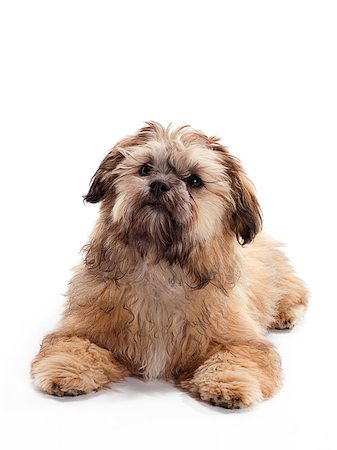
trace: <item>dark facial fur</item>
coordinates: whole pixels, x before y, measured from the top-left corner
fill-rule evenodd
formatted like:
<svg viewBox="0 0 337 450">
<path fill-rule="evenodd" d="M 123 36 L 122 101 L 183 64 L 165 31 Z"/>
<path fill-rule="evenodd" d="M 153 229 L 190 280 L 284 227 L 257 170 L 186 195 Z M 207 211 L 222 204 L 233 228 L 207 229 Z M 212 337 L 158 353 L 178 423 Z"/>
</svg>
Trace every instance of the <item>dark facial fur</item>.
<svg viewBox="0 0 337 450">
<path fill-rule="evenodd" d="M 184 127 L 171 131 L 151 122 L 134 136 L 126 138 L 119 142 L 103 161 L 93 178 L 90 189 L 84 200 L 90 202 L 102 201 L 102 225 L 115 242 L 120 242 L 138 252 L 141 257 L 150 257 L 154 261 L 167 260 L 171 263 L 186 264 L 193 250 L 206 248 L 211 241 L 227 235 L 235 235 L 241 244 L 245 244 L 251 241 L 259 230 L 261 225 L 260 209 L 251 183 L 246 176 L 238 160 L 231 156 L 216 138 L 208 138 L 200 132 Z"/>
</svg>

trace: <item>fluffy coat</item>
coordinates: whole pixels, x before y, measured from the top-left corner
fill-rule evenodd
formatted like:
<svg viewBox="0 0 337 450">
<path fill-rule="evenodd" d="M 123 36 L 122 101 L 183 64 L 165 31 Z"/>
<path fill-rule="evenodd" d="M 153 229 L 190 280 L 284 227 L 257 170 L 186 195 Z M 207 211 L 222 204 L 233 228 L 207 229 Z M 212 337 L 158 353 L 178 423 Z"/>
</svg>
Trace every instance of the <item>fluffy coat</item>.
<svg viewBox="0 0 337 450">
<path fill-rule="evenodd" d="M 262 233 L 260 209 L 253 186 L 240 164 L 217 139 L 187 127 L 171 130 L 151 121 L 137 133 L 118 142 L 103 161 L 94 176 L 85 199 L 89 202 L 101 202 L 100 216 L 85 252 L 83 263 L 76 269 L 69 286 L 67 303 L 61 323 L 56 331 L 44 339 L 41 349 L 32 364 L 32 375 L 35 383 L 41 390 L 54 395 L 77 395 L 101 389 L 132 374 L 140 377 L 174 379 L 181 388 L 202 399 L 227 408 L 248 407 L 273 394 L 280 387 L 282 378 L 279 356 L 264 336 L 268 328 L 291 328 L 307 307 L 307 290 L 296 275 L 276 242 Z"/>
</svg>

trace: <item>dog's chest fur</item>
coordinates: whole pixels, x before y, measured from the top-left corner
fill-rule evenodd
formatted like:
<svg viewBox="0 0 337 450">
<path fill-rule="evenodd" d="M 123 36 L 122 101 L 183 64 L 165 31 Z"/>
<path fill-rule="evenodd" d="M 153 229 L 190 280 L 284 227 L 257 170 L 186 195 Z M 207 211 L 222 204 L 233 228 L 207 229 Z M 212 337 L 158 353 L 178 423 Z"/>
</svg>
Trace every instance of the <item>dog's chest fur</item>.
<svg viewBox="0 0 337 450">
<path fill-rule="evenodd" d="M 144 267 L 124 282 L 133 288 L 125 290 L 122 298 L 118 310 L 120 321 L 116 328 L 118 332 L 115 336 L 118 344 L 114 349 L 115 355 L 120 358 L 135 372 L 147 378 L 154 378 L 164 376 L 177 361 L 189 356 L 195 358 L 199 351 L 203 328 L 200 323 L 200 318 L 197 313 L 198 309 L 192 306 L 188 287 L 171 268 L 159 266 Z"/>
</svg>

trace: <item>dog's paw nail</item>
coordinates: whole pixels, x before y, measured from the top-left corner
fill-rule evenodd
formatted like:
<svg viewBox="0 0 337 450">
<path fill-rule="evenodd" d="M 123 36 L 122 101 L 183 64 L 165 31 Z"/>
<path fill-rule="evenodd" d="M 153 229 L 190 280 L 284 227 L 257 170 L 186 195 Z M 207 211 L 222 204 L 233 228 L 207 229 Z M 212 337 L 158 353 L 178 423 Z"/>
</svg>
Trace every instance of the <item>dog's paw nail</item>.
<svg viewBox="0 0 337 450">
<path fill-rule="evenodd" d="M 64 392 L 64 396 L 73 397 L 85 394 L 85 391 L 81 390 L 78 390 L 74 389 L 76 390 L 66 391 Z"/>
<path fill-rule="evenodd" d="M 218 405 L 219 406 L 225 409 L 230 409 L 230 407 L 228 403 L 227 402 L 223 402 Z"/>
</svg>

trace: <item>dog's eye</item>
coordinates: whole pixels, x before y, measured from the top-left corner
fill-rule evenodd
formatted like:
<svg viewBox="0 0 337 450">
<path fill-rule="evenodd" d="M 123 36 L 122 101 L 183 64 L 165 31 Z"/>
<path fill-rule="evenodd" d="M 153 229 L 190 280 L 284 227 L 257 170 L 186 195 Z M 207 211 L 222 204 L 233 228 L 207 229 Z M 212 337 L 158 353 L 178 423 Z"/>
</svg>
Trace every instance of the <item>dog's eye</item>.
<svg viewBox="0 0 337 450">
<path fill-rule="evenodd" d="M 145 165 L 142 165 L 139 171 L 139 174 L 142 176 L 147 176 L 149 175 L 151 171 L 151 167 L 147 164 L 143 164 Z"/>
<path fill-rule="evenodd" d="M 187 183 L 192 187 L 201 187 L 203 183 L 202 182 L 201 178 L 195 175 L 191 175 L 187 180 Z"/>
</svg>

